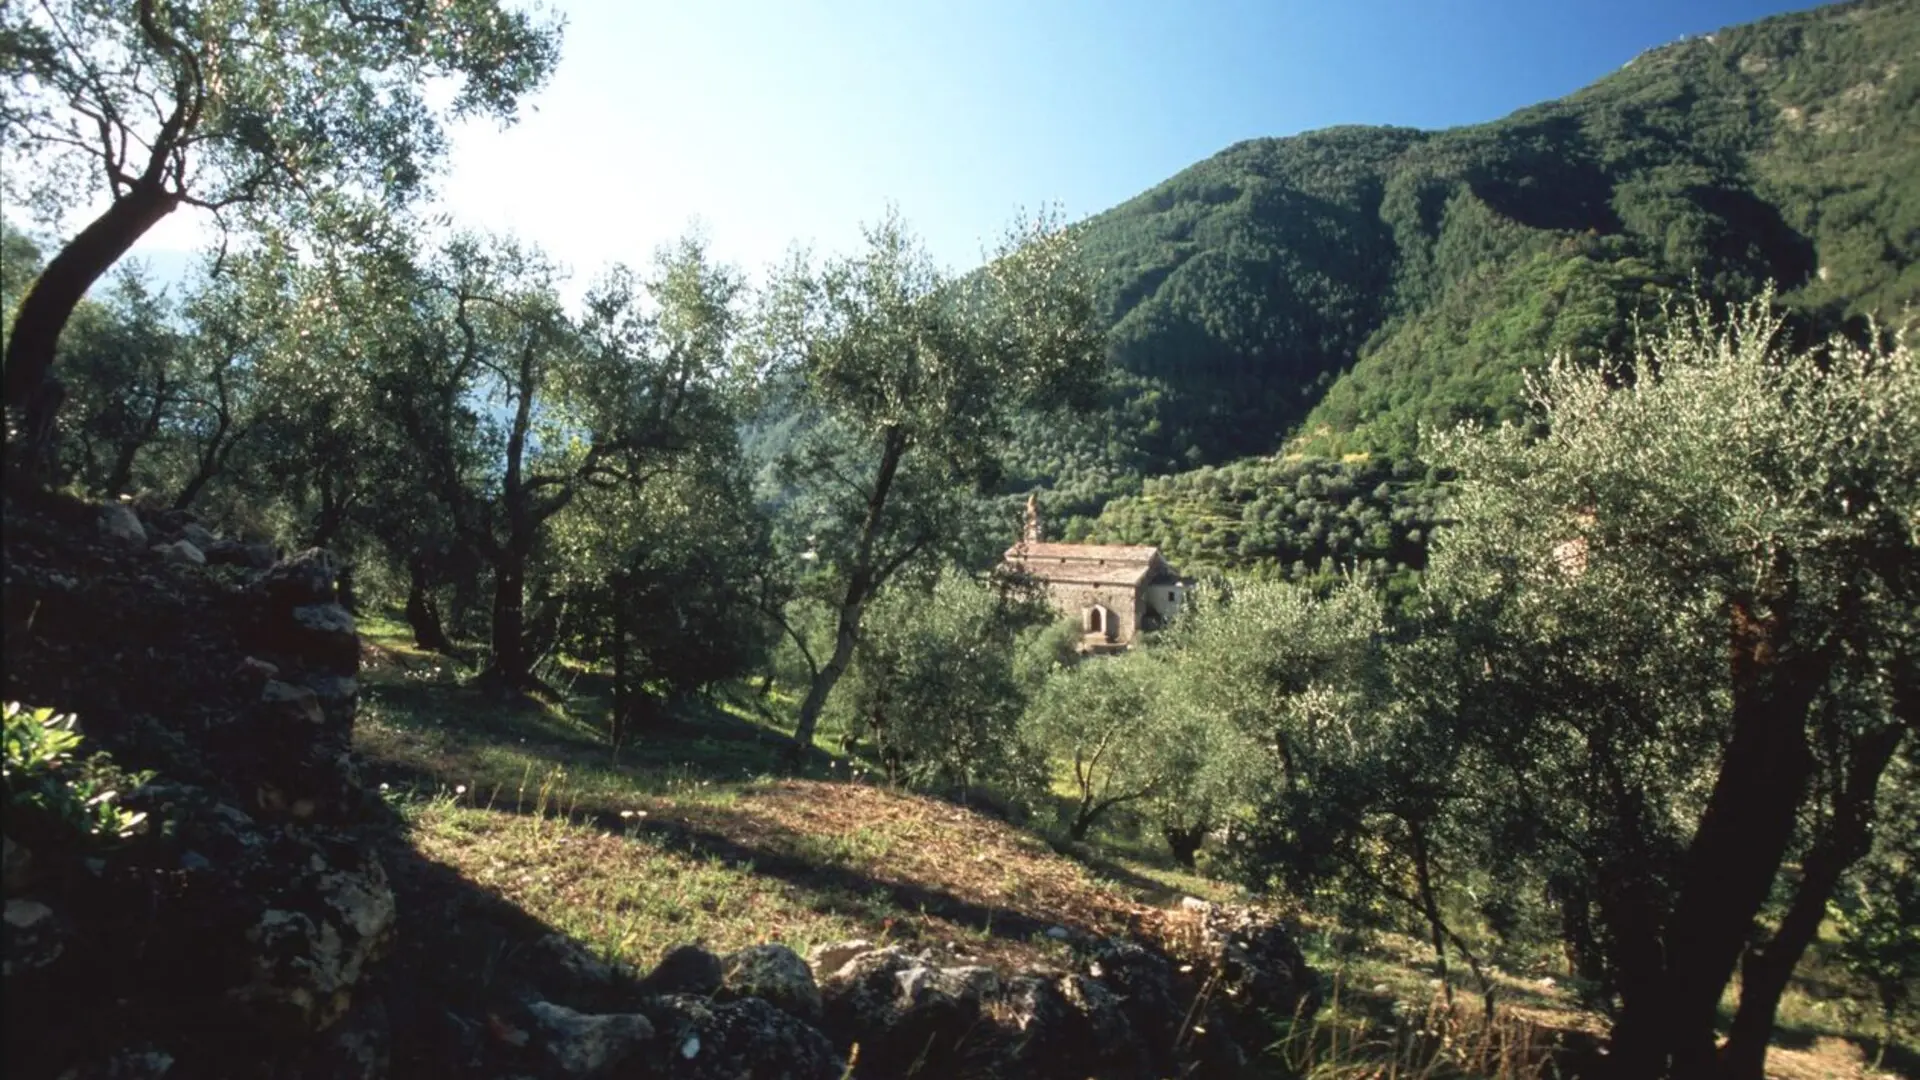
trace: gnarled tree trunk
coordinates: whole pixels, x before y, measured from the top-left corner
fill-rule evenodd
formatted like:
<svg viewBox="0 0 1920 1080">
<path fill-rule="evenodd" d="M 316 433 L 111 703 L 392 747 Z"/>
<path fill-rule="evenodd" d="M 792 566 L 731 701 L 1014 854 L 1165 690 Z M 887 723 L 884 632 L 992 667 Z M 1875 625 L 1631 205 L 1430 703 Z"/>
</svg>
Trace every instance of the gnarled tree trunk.
<svg viewBox="0 0 1920 1080">
<path fill-rule="evenodd" d="M 432 594 L 424 561 L 417 556 L 409 561 L 409 588 L 405 606 L 405 615 L 418 647 L 443 654 L 453 654 L 453 643 L 446 633 Z"/>
<path fill-rule="evenodd" d="M 876 551 L 891 490 L 909 443 L 906 432 L 893 427 L 884 435 L 882 457 L 868 502 L 842 602 L 839 609 L 834 650 L 827 663 L 816 672 L 796 720 L 794 756 L 799 760 L 811 746 L 820 713 L 834 687 L 849 667 L 858 638 L 859 626 L 866 604 L 884 582 L 882 573 L 875 573 Z"/>
<path fill-rule="evenodd" d="M 54 417 L 64 393 L 49 393 L 44 386 L 50 381 L 57 343 L 72 313 L 87 291 L 150 229 L 180 204 L 180 197 L 153 179 L 136 182 L 59 251 L 37 278 L 22 301 L 13 322 L 5 360 L 4 390 L 7 407 L 21 410 L 28 440 L 26 465 L 30 468 L 44 455 L 50 444 Z"/>
<path fill-rule="evenodd" d="M 1816 761 L 1807 740 L 1808 717 L 1815 697 L 1831 671 L 1833 655 L 1829 649 L 1794 650 L 1788 603 L 1765 613 L 1737 603 L 1733 607 L 1731 732 L 1705 811 L 1683 861 L 1675 901 L 1659 937 L 1664 953 L 1662 978 L 1656 989 L 1628 998 L 1615 1031 L 1610 1066 L 1619 1077 L 1711 1078 L 1717 1073 L 1716 1026 L 1720 999 L 1754 933 L 1756 920 L 1784 860 Z"/>
<path fill-rule="evenodd" d="M 1856 741 L 1842 782 L 1833 795 L 1833 813 L 1803 862 L 1801 878 L 1785 917 L 1768 943 L 1748 951 L 1741 964 L 1741 996 L 1728 1041 L 1720 1052 L 1720 1075 L 1726 1080 L 1761 1080 L 1779 1002 L 1802 955 L 1815 938 L 1829 901 L 1843 873 L 1869 851 L 1877 785 L 1908 729 L 1904 725 L 1886 727 Z"/>
</svg>

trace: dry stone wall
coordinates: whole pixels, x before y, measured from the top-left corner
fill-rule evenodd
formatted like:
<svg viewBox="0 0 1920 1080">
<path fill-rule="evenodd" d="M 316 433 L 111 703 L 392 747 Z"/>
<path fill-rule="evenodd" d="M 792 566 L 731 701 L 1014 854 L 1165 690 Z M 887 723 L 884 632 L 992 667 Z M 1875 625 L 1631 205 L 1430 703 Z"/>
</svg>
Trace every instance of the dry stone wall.
<svg viewBox="0 0 1920 1080">
<path fill-rule="evenodd" d="M 109 751 L 120 766 L 156 776 L 120 801 L 148 817 L 146 831 L 124 843 L 101 846 L 32 826 L 31 816 L 7 818 L 4 1058 L 8 1076 L 377 1076 L 385 1071 L 380 1003 L 361 991 L 390 943 L 397 911 L 387 872 L 362 833 L 373 809 L 351 753 L 359 645 L 353 618 L 335 599 L 333 563 L 319 550 L 282 559 L 269 547 L 222 538 L 188 515 L 10 497 L 6 507 L 5 698 L 76 714 L 90 749 Z"/>
</svg>

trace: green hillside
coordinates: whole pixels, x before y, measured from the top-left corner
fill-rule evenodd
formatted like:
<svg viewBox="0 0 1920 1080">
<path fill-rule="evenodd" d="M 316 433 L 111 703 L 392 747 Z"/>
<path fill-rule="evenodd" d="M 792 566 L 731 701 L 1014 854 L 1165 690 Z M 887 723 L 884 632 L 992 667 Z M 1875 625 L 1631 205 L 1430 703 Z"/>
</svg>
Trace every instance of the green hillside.
<svg viewBox="0 0 1920 1080">
<path fill-rule="evenodd" d="M 1442 131 L 1348 127 L 1238 144 L 1084 224 L 1083 246 L 1100 265 L 1118 375 L 1107 412 L 1078 428 L 1029 423 L 1012 481 L 1049 488 L 1055 513 L 1093 513 L 1114 496 L 1138 493 L 1143 478 L 1273 452 L 1291 438 L 1308 453 L 1381 452 L 1394 459 L 1413 457 L 1420 423 L 1514 416 L 1524 368 L 1560 351 L 1586 358 L 1627 347 L 1635 320 L 1656 320 L 1668 296 L 1747 297 L 1772 280 L 1804 331 L 1821 334 L 1871 317 L 1907 323 L 1920 283 L 1920 2 L 1862 0 L 1730 29 L 1651 50 L 1585 90 L 1488 124 Z"/>
</svg>

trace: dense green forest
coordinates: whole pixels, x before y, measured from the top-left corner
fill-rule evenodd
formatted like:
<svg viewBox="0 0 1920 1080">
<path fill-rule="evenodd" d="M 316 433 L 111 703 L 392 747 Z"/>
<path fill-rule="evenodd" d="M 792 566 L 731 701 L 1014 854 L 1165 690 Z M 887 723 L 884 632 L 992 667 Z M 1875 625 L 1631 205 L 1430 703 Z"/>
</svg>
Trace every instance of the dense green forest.
<svg viewBox="0 0 1920 1080">
<path fill-rule="evenodd" d="M 1419 425 L 1518 417 L 1523 372 L 1562 352 L 1587 360 L 1622 351 L 1676 294 L 1737 301 L 1773 281 L 1805 340 L 1873 318 L 1901 325 L 1920 292 L 1920 80 L 1920 16 L 1910 2 L 1839 4 L 1654 48 L 1585 90 L 1485 125 L 1434 132 L 1356 126 L 1238 144 L 1083 224 L 1082 243 L 1097 264 L 1117 372 L 1106 410 L 1078 426 L 1037 420 L 1024 429 L 1013 481 L 1049 487 L 1058 514 L 1092 514 L 1114 495 L 1139 493 L 1143 478 L 1293 447 L 1322 455 L 1371 450 L 1399 461 L 1419 455 Z M 1103 532 L 1144 538 L 1116 522 Z"/>
<path fill-rule="evenodd" d="M 1464 962 L 1492 1013 L 1498 972 L 1556 972 L 1607 1027 L 1613 1076 L 1758 1080 L 1795 965 L 1823 939 L 1891 1043 L 1910 1029 L 1920 965 L 1920 877 L 1912 810 L 1920 795 L 1920 379 L 1910 306 L 1920 295 L 1920 0 L 1846 3 L 1664 46 L 1570 98 L 1456 131 L 1346 128 L 1238 145 L 1089 222 L 1017 219 L 981 268 L 949 273 L 896 214 L 869 224 L 856 251 L 749 275 L 691 238 L 595 271 L 577 298 L 539 247 L 496 232 L 447 228 L 423 204 L 451 114 L 510 118 L 559 62 L 559 28 L 491 2 L 394 6 L 380 19 L 325 1 L 119 7 L 52 0 L 0 10 L 1 142 L 36 190 L 3 222 L 8 491 L 68 500 L 108 524 L 128 502 L 183 539 L 127 556 L 223 568 L 322 546 L 340 563 L 339 606 L 402 627 L 477 698 L 560 710 L 574 679 L 605 679 L 608 699 L 580 728 L 613 754 L 729 706 L 778 728 L 790 769 L 820 759 L 1054 830 L 1062 847 L 1115 836 L 1356 928 L 1408 932 L 1430 944 L 1446 994 Z M 1120 658 L 1089 658 L 1031 581 L 996 568 L 1031 490 L 1067 538 L 1160 544 L 1182 570 L 1208 571 L 1181 617 Z M 179 206 L 226 208 L 224 243 L 173 289 L 121 256 Z M 54 212 L 74 175 L 92 176 L 107 208 L 79 227 Z M 40 761 L 33 791 L 66 782 Z M 110 136 L 76 141 L 76 115 Z M 460 87 L 443 110 L 428 83 Z"/>
</svg>

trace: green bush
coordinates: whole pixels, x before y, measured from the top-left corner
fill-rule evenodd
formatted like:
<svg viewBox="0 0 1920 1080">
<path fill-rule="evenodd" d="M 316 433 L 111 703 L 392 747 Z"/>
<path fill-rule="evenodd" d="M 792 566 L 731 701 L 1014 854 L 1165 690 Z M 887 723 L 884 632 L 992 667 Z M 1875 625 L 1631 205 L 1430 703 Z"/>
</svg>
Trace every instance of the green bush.
<svg viewBox="0 0 1920 1080">
<path fill-rule="evenodd" d="M 3 783 L 10 832 L 30 838 L 49 839 L 77 836 L 94 843 L 112 843 L 129 838 L 141 829 L 146 814 L 131 812 L 117 803 L 121 790 L 144 783 L 152 773 L 129 773 L 116 766 L 109 755 L 100 752 L 82 761 L 76 757 L 85 739 L 75 728 L 76 716 L 57 714 L 50 708 L 29 709 L 14 701 L 4 704 L 4 758 Z"/>
</svg>

